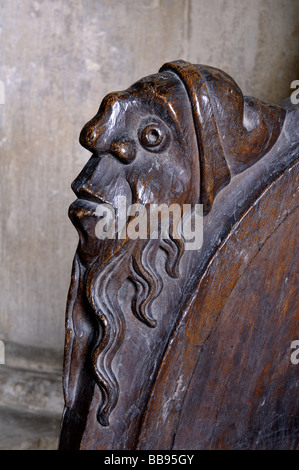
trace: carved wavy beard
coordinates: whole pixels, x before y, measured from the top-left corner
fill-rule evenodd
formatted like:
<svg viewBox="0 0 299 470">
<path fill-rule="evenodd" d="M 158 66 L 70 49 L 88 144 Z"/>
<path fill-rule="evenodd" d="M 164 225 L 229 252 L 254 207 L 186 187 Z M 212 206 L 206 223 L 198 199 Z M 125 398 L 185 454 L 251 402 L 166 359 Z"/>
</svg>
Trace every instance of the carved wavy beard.
<svg viewBox="0 0 299 470">
<path fill-rule="evenodd" d="M 184 246 L 182 240 L 168 239 L 148 240 L 105 240 L 97 259 L 86 271 L 86 296 L 97 319 L 99 328 L 96 337 L 96 343 L 92 355 L 92 363 L 95 379 L 102 392 L 102 401 L 98 408 L 97 417 L 100 424 L 104 426 L 109 426 L 109 417 L 117 403 L 119 395 L 119 385 L 112 368 L 112 361 L 123 341 L 125 333 L 125 323 L 124 314 L 117 300 L 117 294 L 126 279 L 130 279 L 135 287 L 135 294 L 133 298 L 131 308 L 135 317 L 149 327 L 156 327 L 156 321 L 152 315 L 152 304 L 159 295 L 163 287 L 162 278 L 156 266 L 156 259 L 160 248 L 167 254 L 165 268 L 170 277 L 179 277 L 179 262 L 182 255 Z"/>
</svg>

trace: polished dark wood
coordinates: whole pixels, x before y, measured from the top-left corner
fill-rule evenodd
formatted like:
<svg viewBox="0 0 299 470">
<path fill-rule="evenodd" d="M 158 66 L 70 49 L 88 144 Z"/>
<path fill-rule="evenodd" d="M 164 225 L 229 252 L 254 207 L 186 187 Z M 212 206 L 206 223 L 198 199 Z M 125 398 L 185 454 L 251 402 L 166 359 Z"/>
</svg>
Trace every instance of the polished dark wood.
<svg viewBox="0 0 299 470">
<path fill-rule="evenodd" d="M 77 198 L 70 208 L 69 215 L 79 233 L 79 244 L 74 260 L 66 313 L 66 331 L 64 373 L 65 405 L 59 449 L 294 449 L 298 447 L 298 428 L 299 405 L 298 391 L 299 366 L 291 362 L 291 342 L 299 338 L 297 285 L 298 255 L 297 247 L 298 193 L 299 108 L 288 100 L 278 105 L 264 103 L 254 98 L 246 97 L 232 78 L 225 73 L 212 67 L 176 61 L 164 65 L 157 74 L 143 78 L 124 91 L 107 95 L 94 118 L 85 125 L 80 136 L 80 143 L 93 154 L 72 186 Z M 117 196 L 126 196 L 129 204 L 141 204 L 147 208 L 152 204 L 203 205 L 203 244 L 199 250 L 186 250 L 183 241 L 174 238 L 149 240 L 149 226 L 145 240 L 129 238 L 101 240 L 96 236 L 97 206 L 105 203 L 117 208 Z"/>
</svg>

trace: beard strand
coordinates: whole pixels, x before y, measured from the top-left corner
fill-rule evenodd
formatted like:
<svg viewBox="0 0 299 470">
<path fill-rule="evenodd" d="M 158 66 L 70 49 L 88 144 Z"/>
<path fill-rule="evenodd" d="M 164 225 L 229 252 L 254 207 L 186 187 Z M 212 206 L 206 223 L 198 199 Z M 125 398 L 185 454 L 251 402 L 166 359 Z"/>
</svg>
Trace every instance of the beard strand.
<svg viewBox="0 0 299 470">
<path fill-rule="evenodd" d="M 155 240 L 148 239 L 144 240 L 110 240 L 102 245 L 105 253 L 102 252 L 89 268 L 86 277 L 86 292 L 87 298 L 98 323 L 98 330 L 91 359 L 95 380 L 102 393 L 102 401 L 99 405 L 97 412 L 97 419 L 102 426 L 109 426 L 109 418 L 118 401 L 120 391 L 118 381 L 112 369 L 112 362 L 123 341 L 126 328 L 124 314 L 118 302 L 117 293 L 127 278 L 135 285 L 135 294 L 132 300 L 131 308 L 135 317 L 149 327 L 153 328 L 158 324 L 152 315 L 152 306 L 154 301 L 161 293 L 163 286 L 162 277 L 157 268 L 156 261 L 159 249 L 163 250 L 166 254 L 165 270 L 170 277 L 179 277 L 179 263 L 185 246 L 177 240 L 170 238 L 166 240 L 159 239 Z"/>
<path fill-rule="evenodd" d="M 112 369 L 112 361 L 123 340 L 125 332 L 125 323 L 123 314 L 116 300 L 109 295 L 113 290 L 109 284 L 117 279 L 116 272 L 122 259 L 126 257 L 126 252 L 119 250 L 119 247 L 115 247 L 115 243 L 110 243 L 110 245 L 106 244 L 105 251 L 106 256 L 94 262 L 88 271 L 86 278 L 86 295 L 90 305 L 98 323 L 98 329 L 95 340 L 95 345 L 91 357 L 91 362 L 96 382 L 100 388 L 102 393 L 102 401 L 97 412 L 97 418 L 100 424 L 104 426 L 108 426 L 110 413 L 114 408 L 118 400 L 119 392 L 118 382 Z M 107 248 L 109 245 L 108 256 L 107 261 Z"/>
</svg>

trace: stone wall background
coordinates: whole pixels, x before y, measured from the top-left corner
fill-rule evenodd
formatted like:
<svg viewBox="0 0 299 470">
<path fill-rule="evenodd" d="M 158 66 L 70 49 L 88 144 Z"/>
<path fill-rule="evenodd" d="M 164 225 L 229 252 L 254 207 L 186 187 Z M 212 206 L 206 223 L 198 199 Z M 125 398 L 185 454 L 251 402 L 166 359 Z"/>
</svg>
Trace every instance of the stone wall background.
<svg viewBox="0 0 299 470">
<path fill-rule="evenodd" d="M 76 232 L 67 216 L 68 207 L 75 198 L 69 186 L 90 156 L 79 144 L 78 138 L 81 128 L 96 112 L 102 99 L 108 92 L 126 88 L 141 77 L 157 72 L 164 62 L 181 58 L 191 62 L 211 65 L 224 70 L 235 79 L 245 94 L 275 103 L 290 95 L 290 83 L 299 77 L 299 0 L 12 0 L 0 0 L 0 79 L 5 85 L 5 104 L 0 104 L 0 147 L 1 169 L 0 199 L 1 209 L 0 246 L 0 339 L 5 345 L 5 365 L 0 359 L 0 449 L 56 449 L 63 402 L 61 380 L 65 306 L 73 258 L 78 240 Z"/>
<path fill-rule="evenodd" d="M 156 72 L 164 62 L 181 58 L 191 62 L 211 65 L 224 70 L 235 79 L 245 94 L 275 103 L 290 95 L 290 83 L 299 77 L 299 2 L 295 0 L 31 0 L 0 0 L 0 78 L 5 84 L 5 104 L 0 105 L 1 207 L 0 337 L 8 347 L 6 356 L 9 363 L 9 351 L 17 351 L 24 358 L 24 348 L 37 358 L 39 349 L 53 351 L 53 361 L 60 361 L 64 340 L 64 313 L 72 262 L 77 243 L 77 234 L 67 216 L 68 207 L 75 198 L 69 186 L 90 156 L 79 144 L 78 138 L 81 128 L 96 112 L 105 93 L 126 88 L 141 77 Z M 53 365 L 59 368 L 62 364 L 57 362 Z"/>
</svg>

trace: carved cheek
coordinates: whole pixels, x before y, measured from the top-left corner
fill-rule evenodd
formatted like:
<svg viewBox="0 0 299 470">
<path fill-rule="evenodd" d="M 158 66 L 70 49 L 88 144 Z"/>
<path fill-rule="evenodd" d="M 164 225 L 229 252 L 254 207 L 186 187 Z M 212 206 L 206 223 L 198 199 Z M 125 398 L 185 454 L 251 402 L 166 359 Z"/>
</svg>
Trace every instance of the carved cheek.
<svg viewBox="0 0 299 470">
<path fill-rule="evenodd" d="M 86 165 L 85 169 L 74 182 L 72 186 L 78 197 L 87 198 L 93 197 L 107 203 L 111 204 L 115 207 L 117 207 L 117 200 L 119 196 L 125 196 L 129 205 L 131 204 L 132 198 L 132 194 L 130 186 L 125 176 L 124 165 L 120 164 L 112 155 L 106 155 L 99 158 L 92 157 L 93 165 Z"/>
<path fill-rule="evenodd" d="M 147 166 L 144 166 L 137 176 L 134 172 L 127 174 L 127 176 L 135 198 L 133 202 L 139 202 L 143 204 L 154 203 L 163 203 L 168 204 L 185 202 L 185 194 L 189 192 L 190 179 L 189 172 L 184 173 L 184 171 L 180 174 L 178 169 L 173 166 L 175 165 L 164 162 L 164 164 L 157 159 Z"/>
<path fill-rule="evenodd" d="M 191 161 L 184 156 L 182 157 L 181 151 L 174 149 L 172 152 L 164 162 L 160 163 L 159 170 L 158 181 L 162 181 L 163 192 L 162 193 L 167 203 L 177 203 L 181 204 L 186 203 L 194 204 L 193 197 L 193 192 L 194 178 L 196 173 L 196 169 Z"/>
<path fill-rule="evenodd" d="M 136 200 L 143 204 L 151 203 L 157 200 L 157 196 L 158 196 L 157 192 L 148 181 L 146 182 L 144 177 L 137 179 L 136 190 Z"/>
</svg>

